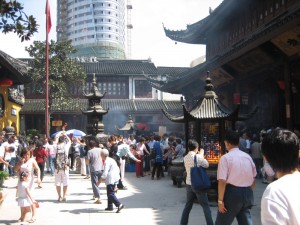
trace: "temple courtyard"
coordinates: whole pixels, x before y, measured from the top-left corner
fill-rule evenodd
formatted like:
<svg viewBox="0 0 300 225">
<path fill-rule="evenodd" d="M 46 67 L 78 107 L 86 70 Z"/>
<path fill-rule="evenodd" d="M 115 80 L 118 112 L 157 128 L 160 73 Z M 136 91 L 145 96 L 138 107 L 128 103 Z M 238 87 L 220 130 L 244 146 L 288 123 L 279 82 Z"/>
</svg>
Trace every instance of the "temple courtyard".
<svg viewBox="0 0 300 225">
<path fill-rule="evenodd" d="M 119 190 L 116 195 L 125 207 L 119 214 L 114 211 L 109 212 L 104 210 L 107 206 L 107 201 L 105 184 L 100 184 L 102 204 L 94 204 L 94 200 L 92 200 L 92 190 L 90 181 L 79 174 L 70 173 L 70 183 L 66 202 L 57 202 L 57 195 L 54 184 L 54 178 L 48 174 L 44 177 L 43 188 L 34 190 L 34 195 L 39 204 L 36 222 L 32 224 L 39 225 L 84 224 L 85 225 L 108 224 L 121 225 L 164 225 L 179 224 L 181 215 L 185 202 L 185 186 L 178 188 L 173 185 L 169 176 L 166 176 L 160 180 L 152 180 L 150 175 L 137 179 L 134 172 L 126 172 L 125 179 L 128 190 Z M 22 224 L 17 220 L 20 216 L 20 210 L 16 201 L 16 192 L 17 178 L 9 178 L 4 185 L 8 187 L 2 190 L 6 193 L 6 198 L 0 209 L 0 224 L 11 225 Z M 260 200 L 266 185 L 258 178 L 255 193 L 255 204 L 252 209 L 253 225 L 261 225 L 260 218 Z M 190 215 L 189 225 L 204 225 L 206 224 L 203 212 L 199 204 L 195 204 Z M 211 208 L 214 221 L 217 213 L 216 203 L 211 203 Z M 232 225 L 237 225 L 236 220 Z"/>
</svg>

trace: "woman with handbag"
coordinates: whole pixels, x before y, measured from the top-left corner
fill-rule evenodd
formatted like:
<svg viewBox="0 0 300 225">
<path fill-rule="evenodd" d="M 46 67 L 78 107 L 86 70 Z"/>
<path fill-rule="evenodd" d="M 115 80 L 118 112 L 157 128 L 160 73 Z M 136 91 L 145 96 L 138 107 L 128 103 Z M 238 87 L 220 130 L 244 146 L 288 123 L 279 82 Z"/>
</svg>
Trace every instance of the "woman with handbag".
<svg viewBox="0 0 300 225">
<path fill-rule="evenodd" d="M 207 193 L 205 189 L 203 190 L 196 190 L 192 187 L 191 176 L 190 172 L 191 170 L 195 165 L 194 159 L 196 161 L 196 165 L 199 165 L 204 168 L 208 168 L 209 167 L 209 163 L 208 162 L 204 157 L 204 150 L 202 149 L 198 150 L 199 146 L 198 142 L 196 140 L 190 139 L 187 144 L 188 151 L 189 151 L 185 157 L 184 158 L 184 165 L 187 173 L 186 182 L 186 187 L 187 199 L 184 210 L 183 210 L 181 218 L 180 225 L 187 225 L 188 223 L 189 218 L 189 214 L 193 206 L 194 200 L 196 197 L 203 210 L 205 216 L 206 222 L 207 225 L 214 225 L 214 223 L 212 219 L 211 212 L 208 201 Z"/>
</svg>

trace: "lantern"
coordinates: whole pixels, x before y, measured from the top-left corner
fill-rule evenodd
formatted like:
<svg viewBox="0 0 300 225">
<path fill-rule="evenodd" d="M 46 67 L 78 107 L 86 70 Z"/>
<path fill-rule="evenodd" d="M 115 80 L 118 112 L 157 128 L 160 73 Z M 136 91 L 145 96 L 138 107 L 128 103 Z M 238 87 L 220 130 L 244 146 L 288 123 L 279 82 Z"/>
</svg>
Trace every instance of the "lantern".
<svg viewBox="0 0 300 225">
<path fill-rule="evenodd" d="M 4 78 L 0 80 L 0 86 L 12 86 L 13 85 L 13 81 L 12 80 L 7 78 Z"/>
</svg>

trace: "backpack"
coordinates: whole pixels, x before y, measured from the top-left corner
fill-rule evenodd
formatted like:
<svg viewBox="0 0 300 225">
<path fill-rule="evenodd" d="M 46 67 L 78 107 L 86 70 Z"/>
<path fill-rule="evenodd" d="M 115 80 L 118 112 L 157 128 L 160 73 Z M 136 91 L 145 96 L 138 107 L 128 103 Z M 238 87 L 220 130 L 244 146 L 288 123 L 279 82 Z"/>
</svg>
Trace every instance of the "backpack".
<svg viewBox="0 0 300 225">
<path fill-rule="evenodd" d="M 57 149 L 56 156 L 54 161 L 55 169 L 60 170 L 65 170 L 66 166 L 68 166 L 68 156 L 65 154 L 64 147 L 63 145 L 57 145 Z"/>
</svg>

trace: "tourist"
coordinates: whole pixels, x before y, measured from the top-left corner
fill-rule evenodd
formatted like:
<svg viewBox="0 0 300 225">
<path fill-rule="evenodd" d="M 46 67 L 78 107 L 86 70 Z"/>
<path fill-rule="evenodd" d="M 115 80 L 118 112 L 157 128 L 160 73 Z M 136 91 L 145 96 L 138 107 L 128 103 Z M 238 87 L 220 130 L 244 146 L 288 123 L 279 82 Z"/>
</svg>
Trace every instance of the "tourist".
<svg viewBox="0 0 300 225">
<path fill-rule="evenodd" d="M 262 225 L 293 225 L 300 224 L 300 194 L 299 190 L 300 184 L 300 174 L 298 170 L 299 146 L 299 140 L 295 133 L 288 130 L 278 128 L 266 135 L 262 142 L 262 152 L 266 161 L 270 163 L 276 174 L 277 180 L 268 185 L 262 196 L 261 203 L 261 219 Z"/>
<path fill-rule="evenodd" d="M 101 204 L 100 196 L 100 192 L 99 188 L 97 184 L 98 180 L 100 180 L 101 177 L 103 172 L 103 163 L 100 156 L 100 153 L 102 149 L 98 147 L 99 145 L 95 140 L 91 140 L 90 142 L 89 140 L 89 147 L 90 149 L 87 154 L 87 158 L 86 163 L 90 166 L 90 170 L 91 182 L 93 191 L 93 195 L 96 201 L 93 203 L 97 204 Z"/>
<path fill-rule="evenodd" d="M 55 163 L 55 183 L 56 189 L 58 196 L 58 202 L 62 202 L 62 201 L 66 202 L 66 196 L 68 188 L 69 182 L 69 166 L 68 155 L 71 143 L 70 139 L 67 135 L 63 134 L 62 136 L 59 136 L 57 145 L 55 147 L 55 156 L 56 154 Z"/>
<path fill-rule="evenodd" d="M 85 141 L 84 139 L 80 139 L 79 144 L 80 144 L 79 148 L 80 166 L 81 164 L 80 170 L 81 176 L 85 176 L 87 175 L 86 168 L 86 156 L 87 154 L 85 149 L 86 145 Z"/>
<path fill-rule="evenodd" d="M 161 139 L 159 135 L 155 135 L 154 138 L 155 142 L 154 142 L 152 151 L 154 151 L 152 162 L 153 161 L 152 175 L 151 178 L 153 181 L 156 173 L 156 177 L 158 181 L 159 180 L 162 173 L 163 173 L 162 169 L 163 159 L 163 151 L 162 147 L 163 147 L 160 141 L 160 139 Z"/>
<path fill-rule="evenodd" d="M 191 179 L 190 174 L 191 173 L 187 172 L 186 183 L 186 194 L 187 198 L 184 210 L 183 210 L 181 218 L 180 225 L 187 225 L 189 220 L 189 215 L 194 203 L 194 200 L 197 199 L 201 206 L 203 210 L 207 225 L 214 225 L 211 214 L 211 211 L 208 203 L 208 199 L 206 190 L 196 191 L 195 191 L 191 185 Z M 205 168 L 209 168 L 209 164 L 208 162 L 204 157 L 204 149 L 199 149 L 199 145 L 197 141 L 192 139 L 191 138 L 188 142 L 187 147 L 189 152 L 188 153 L 184 158 L 184 164 L 186 171 L 190 171 L 192 167 L 194 167 L 195 163 L 194 162 L 195 155 L 196 155 L 197 161 L 197 165 L 199 165 Z"/>
<path fill-rule="evenodd" d="M 45 167 L 45 162 L 48 157 L 47 153 L 43 146 L 43 142 L 39 140 L 36 143 L 36 147 L 34 151 L 33 152 L 33 156 L 34 156 L 39 167 L 40 169 L 41 175 L 40 177 L 42 183 L 44 175 Z M 38 188 L 42 188 L 41 183 L 38 186 Z"/>
<path fill-rule="evenodd" d="M 142 137 L 136 145 L 136 158 L 140 160 L 142 162 L 136 162 L 136 177 L 138 178 L 143 177 L 145 176 L 144 171 L 143 165 L 144 161 L 144 158 L 145 154 L 151 155 L 150 154 L 150 153 L 147 149 L 145 145 L 145 138 Z"/>
<path fill-rule="evenodd" d="M 1 142 L 0 149 L 0 171 L 5 171 L 5 167 L 11 167 L 12 169 L 12 165 L 10 165 L 8 161 L 5 160 L 5 156 L 9 150 L 9 148 L 6 148 L 3 144 L 4 140 L 3 139 L 3 135 L 0 135 L 0 144 Z M 0 188 L 6 188 L 3 183 L 5 182 L 3 180 L 0 184 Z M 9 152 L 8 153 L 9 155 Z"/>
<path fill-rule="evenodd" d="M 125 175 L 125 163 L 126 161 L 125 156 L 129 156 L 129 158 L 133 160 L 137 163 L 141 163 L 141 160 L 137 159 L 131 152 L 130 150 L 130 146 L 135 146 L 133 145 L 129 145 L 125 143 L 121 143 L 120 141 L 120 144 L 118 146 L 118 150 L 116 154 L 117 158 L 116 157 L 116 162 L 120 169 L 120 179 L 117 185 L 117 188 L 123 190 L 121 189 L 125 190 L 128 188 L 123 184 Z"/>
<path fill-rule="evenodd" d="M 40 185 L 41 181 L 40 176 L 41 172 L 39 167 L 36 161 L 32 156 L 32 151 L 29 151 L 31 150 L 27 148 L 23 148 L 20 155 L 21 158 L 15 167 L 15 172 L 17 172 L 20 174 L 23 172 L 27 172 L 29 176 L 28 175 L 29 185 L 28 185 L 31 195 L 33 195 L 33 186 L 35 178 L 34 177 L 34 171 L 36 171 L 37 177 L 37 184 Z M 37 205 L 33 204 L 31 206 L 31 217 L 30 221 L 33 222 L 37 221 L 36 220 L 36 206 Z"/>
<path fill-rule="evenodd" d="M 51 175 L 53 176 L 55 172 L 54 164 L 55 156 L 56 158 L 55 153 L 55 146 L 53 140 L 49 140 L 49 144 L 47 145 L 46 150 L 48 157 L 49 167 Z"/>
<path fill-rule="evenodd" d="M 115 212 L 119 213 L 124 207 L 124 206 L 118 199 L 115 194 L 115 188 L 120 178 L 120 171 L 118 166 L 116 162 L 113 158 L 109 157 L 109 151 L 106 149 L 102 149 L 101 153 L 101 157 L 104 162 L 104 170 L 102 175 L 98 182 L 97 181 L 97 186 L 99 186 L 101 182 L 105 180 L 107 195 L 107 208 L 104 209 L 107 211 L 112 211 L 113 209 L 113 204 L 117 207 L 117 211 Z"/>
<path fill-rule="evenodd" d="M 185 148 L 183 147 L 182 140 L 180 138 L 176 138 L 175 141 L 176 141 L 176 145 L 173 156 L 173 159 L 178 158 L 180 158 L 184 156 L 185 152 Z"/>
<path fill-rule="evenodd" d="M 21 214 L 20 221 L 23 222 L 28 221 L 30 211 L 33 204 L 36 204 L 36 202 L 33 197 L 31 193 L 31 191 L 29 187 L 30 182 L 29 179 L 29 173 L 25 171 L 22 171 L 19 176 L 19 180 L 17 188 L 18 192 L 17 190 L 18 195 L 17 197 L 18 205 L 20 208 Z M 29 222 L 36 222 L 31 219 Z"/>
<path fill-rule="evenodd" d="M 49 144 L 49 139 L 45 136 L 43 139 L 43 148 L 46 150 L 48 157 L 44 158 L 45 162 L 45 166 L 47 173 L 51 173 L 50 168 L 49 155 L 47 151 L 47 148 Z"/>
<path fill-rule="evenodd" d="M 254 136 L 253 139 L 253 144 L 252 142 L 250 153 L 251 151 L 251 156 L 255 164 L 257 173 L 257 177 L 260 178 L 262 177 L 261 169 L 263 165 L 263 160 L 261 152 L 261 143 L 259 143 L 259 139 L 258 136 Z"/>
<path fill-rule="evenodd" d="M 248 225 L 252 225 L 252 220 L 250 210 L 253 205 L 254 198 L 253 195 L 253 190 L 255 185 L 256 167 L 250 155 L 238 148 L 239 144 L 239 136 L 238 132 L 232 131 L 227 131 L 224 139 L 226 149 L 228 153 L 222 156 L 219 162 L 217 174 L 218 184 L 218 212 L 215 225 L 231 225 L 235 217 L 239 224 Z"/>
</svg>

